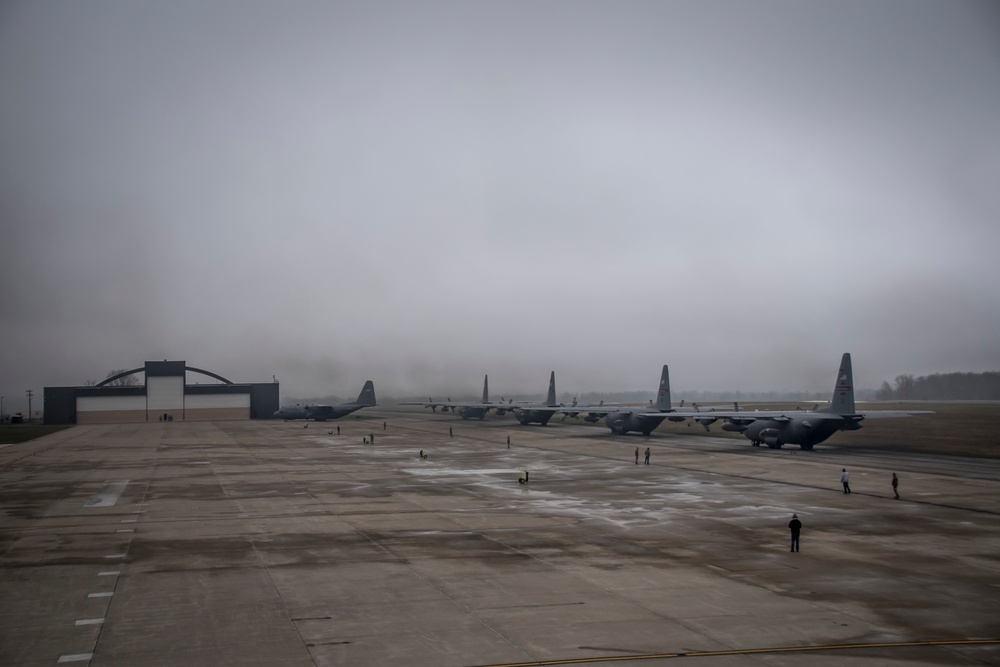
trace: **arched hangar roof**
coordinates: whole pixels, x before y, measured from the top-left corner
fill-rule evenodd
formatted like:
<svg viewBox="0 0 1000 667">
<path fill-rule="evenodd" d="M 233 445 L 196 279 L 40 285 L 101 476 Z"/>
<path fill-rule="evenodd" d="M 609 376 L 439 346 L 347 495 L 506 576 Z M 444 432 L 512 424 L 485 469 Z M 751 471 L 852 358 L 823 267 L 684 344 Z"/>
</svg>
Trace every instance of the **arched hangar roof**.
<svg viewBox="0 0 1000 667">
<path fill-rule="evenodd" d="M 106 385 L 121 378 L 138 373 L 145 373 L 145 367 L 141 367 L 135 369 L 127 370 L 110 377 L 95 385 L 98 387 Z M 184 365 L 185 371 L 195 372 L 218 380 L 226 384 L 235 384 L 222 376 L 209 371 Z"/>
</svg>

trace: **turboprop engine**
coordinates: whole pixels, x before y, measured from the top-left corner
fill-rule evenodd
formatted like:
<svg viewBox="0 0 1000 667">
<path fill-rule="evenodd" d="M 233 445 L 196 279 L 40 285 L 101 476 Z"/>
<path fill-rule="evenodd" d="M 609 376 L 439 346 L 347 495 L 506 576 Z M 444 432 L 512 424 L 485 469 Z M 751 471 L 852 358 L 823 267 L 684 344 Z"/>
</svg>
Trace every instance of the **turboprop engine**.
<svg viewBox="0 0 1000 667">
<path fill-rule="evenodd" d="M 709 429 L 710 431 L 709 426 L 717 421 L 717 418 L 711 417 L 695 417 L 694 420 L 695 421 L 703 426 L 708 433 Z"/>
<path fill-rule="evenodd" d="M 780 439 L 781 430 L 774 428 L 765 428 L 759 434 L 759 440 L 764 444 L 770 448 L 781 448 L 783 444 Z"/>
<path fill-rule="evenodd" d="M 721 426 L 723 431 L 741 433 L 747 430 L 748 426 L 744 424 L 728 421 Z"/>
</svg>

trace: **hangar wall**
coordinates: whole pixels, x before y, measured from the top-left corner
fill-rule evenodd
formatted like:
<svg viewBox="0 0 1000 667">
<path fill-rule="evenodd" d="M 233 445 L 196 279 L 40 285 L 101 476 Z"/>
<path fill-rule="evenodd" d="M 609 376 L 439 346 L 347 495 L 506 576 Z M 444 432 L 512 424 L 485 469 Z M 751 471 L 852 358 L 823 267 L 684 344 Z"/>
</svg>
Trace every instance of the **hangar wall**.
<svg viewBox="0 0 1000 667">
<path fill-rule="evenodd" d="M 125 395 L 123 396 L 76 396 L 76 423 L 82 424 L 147 422 L 146 399 L 145 395 Z"/>
<path fill-rule="evenodd" d="M 246 419 L 250 419 L 250 393 L 240 393 L 238 394 L 190 394 L 185 397 L 184 420 Z"/>
<path fill-rule="evenodd" d="M 127 386 L 45 387 L 45 424 L 73 424 L 122 423 L 160 421 L 167 415 L 173 421 L 210 420 L 241 420 L 271 417 L 279 407 L 279 388 L 276 382 L 265 383 L 237 384 L 210 372 L 188 367 L 184 361 L 146 362 L 145 367 L 124 372 L 106 382 L 133 373 L 145 373 L 145 385 Z M 186 371 L 198 372 L 218 380 L 221 384 L 186 384 Z"/>
</svg>

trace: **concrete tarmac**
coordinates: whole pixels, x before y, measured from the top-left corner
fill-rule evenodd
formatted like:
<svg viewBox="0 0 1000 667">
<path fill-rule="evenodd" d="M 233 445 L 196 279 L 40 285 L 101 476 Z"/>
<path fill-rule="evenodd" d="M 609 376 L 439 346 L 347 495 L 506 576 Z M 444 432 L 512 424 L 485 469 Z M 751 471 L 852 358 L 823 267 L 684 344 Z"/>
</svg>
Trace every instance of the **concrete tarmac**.
<svg viewBox="0 0 1000 667">
<path fill-rule="evenodd" d="M 78 426 L 31 442 L 0 447 L 0 665 L 34 666 L 67 663 L 100 667 L 172 665 L 441 666 L 617 664 L 666 665 L 682 660 L 707 667 L 758 665 L 1000 665 L 1000 461 L 846 451 L 821 445 L 813 452 L 759 449 L 733 440 L 668 435 L 613 437 L 603 428 L 558 424 L 522 427 L 508 417 L 472 422 L 416 411 L 371 409 L 334 423 L 220 421 Z M 800 553 L 790 553 L 787 524 L 795 511 L 803 522 Z M 845 466 L 851 473 L 852 494 L 843 494 L 838 476 Z M 901 500 L 892 498 L 891 472 L 899 473 Z"/>
</svg>

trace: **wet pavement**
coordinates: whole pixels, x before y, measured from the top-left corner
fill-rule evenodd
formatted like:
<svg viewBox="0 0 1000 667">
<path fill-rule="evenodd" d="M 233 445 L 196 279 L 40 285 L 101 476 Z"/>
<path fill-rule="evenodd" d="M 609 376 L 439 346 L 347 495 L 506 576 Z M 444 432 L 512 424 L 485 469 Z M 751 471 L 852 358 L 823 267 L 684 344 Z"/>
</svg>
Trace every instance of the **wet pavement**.
<svg viewBox="0 0 1000 667">
<path fill-rule="evenodd" d="M 760 449 L 732 440 L 681 436 L 613 437 L 603 428 L 558 424 L 523 427 L 508 418 L 471 422 L 413 411 L 376 409 L 336 422 L 202 422 L 80 426 L 0 451 L 0 665 L 353 665 L 462 666 L 528 664 L 674 664 L 681 653 L 700 665 L 1000 665 L 1000 461 L 848 451 L 822 446 L 812 452 Z M 794 511 L 804 523 L 800 553 L 790 553 L 787 524 Z M 843 494 L 838 477 L 843 466 L 850 470 L 852 494 Z M 894 500 L 889 482 L 893 471 L 899 473 L 901 500 Z M 633 462 L 649 446 L 651 465 Z"/>
</svg>

